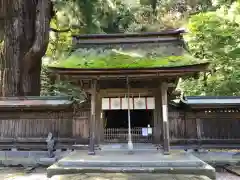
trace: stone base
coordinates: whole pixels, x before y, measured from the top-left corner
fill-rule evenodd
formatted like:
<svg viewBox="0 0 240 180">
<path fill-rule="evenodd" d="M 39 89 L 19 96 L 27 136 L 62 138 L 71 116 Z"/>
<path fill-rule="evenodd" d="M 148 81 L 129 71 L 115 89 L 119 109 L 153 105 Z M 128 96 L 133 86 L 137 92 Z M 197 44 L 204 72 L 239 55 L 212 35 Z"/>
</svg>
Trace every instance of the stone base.
<svg viewBox="0 0 240 180">
<path fill-rule="evenodd" d="M 118 151 L 96 151 L 96 155 L 88 155 L 88 151 L 75 151 L 66 157 L 60 160 L 55 164 L 51 166 L 47 169 L 47 174 L 49 178 L 55 175 L 69 174 L 86 173 L 150 173 L 173 174 L 180 174 L 185 175 L 189 174 L 209 177 L 211 179 L 216 179 L 216 173 L 214 168 L 192 155 L 187 153 L 173 153 L 167 156 L 158 151 L 137 151 L 130 155 L 126 152 Z"/>
</svg>

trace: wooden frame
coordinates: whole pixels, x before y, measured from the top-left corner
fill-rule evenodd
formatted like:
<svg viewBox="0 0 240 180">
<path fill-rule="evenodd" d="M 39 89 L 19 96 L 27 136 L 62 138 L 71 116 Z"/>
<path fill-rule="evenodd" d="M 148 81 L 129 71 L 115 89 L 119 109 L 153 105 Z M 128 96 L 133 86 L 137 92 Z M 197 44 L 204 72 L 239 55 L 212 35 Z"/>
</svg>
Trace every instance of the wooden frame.
<svg viewBox="0 0 240 180">
<path fill-rule="evenodd" d="M 143 93 L 145 92 L 145 95 L 149 96 L 150 95 L 155 97 L 155 108 L 153 111 L 153 129 L 154 127 L 153 134 L 153 143 L 158 144 L 158 145 L 163 144 L 164 146 L 164 151 L 166 154 L 169 153 L 169 132 L 168 128 L 168 124 L 164 124 L 163 118 L 168 120 L 168 115 L 166 112 L 167 109 L 164 106 L 168 106 L 167 105 L 167 94 L 168 84 L 159 80 L 159 87 L 154 89 L 151 89 L 151 91 L 144 89 L 131 89 L 131 91 L 133 90 L 138 96 L 137 92 L 140 91 Z M 97 80 L 92 81 L 95 82 L 97 86 L 93 85 L 91 86 L 93 87 L 91 91 L 92 95 L 91 102 L 92 106 L 91 111 L 91 116 L 90 131 L 96 131 L 92 134 L 95 134 L 95 143 L 99 144 L 103 142 L 104 132 L 104 128 L 103 119 L 101 115 L 102 114 L 101 103 L 101 98 L 105 97 L 109 97 L 113 96 L 115 97 L 119 96 L 119 93 L 126 93 L 126 89 L 107 89 L 105 93 L 104 94 L 104 90 L 98 89 L 97 82 Z M 92 143 L 93 143 L 91 138 L 90 139 L 90 145 L 91 149 L 93 147 Z M 95 127 L 93 128 L 91 124 L 94 123 Z M 92 137 L 94 136 L 92 135 L 89 136 Z M 104 95 L 109 94 L 108 96 Z M 93 154 L 95 153 L 91 153 L 89 154 Z M 162 116 L 164 115 L 165 117 Z"/>
</svg>

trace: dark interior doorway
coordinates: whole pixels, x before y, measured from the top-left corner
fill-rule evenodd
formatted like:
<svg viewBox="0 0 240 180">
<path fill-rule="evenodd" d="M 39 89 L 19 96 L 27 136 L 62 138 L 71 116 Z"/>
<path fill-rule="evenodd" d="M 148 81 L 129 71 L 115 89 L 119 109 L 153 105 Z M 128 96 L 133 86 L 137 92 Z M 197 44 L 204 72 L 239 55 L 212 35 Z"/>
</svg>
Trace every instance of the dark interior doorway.
<svg viewBox="0 0 240 180">
<path fill-rule="evenodd" d="M 126 110 L 106 110 L 104 114 L 105 120 L 105 128 L 128 128 L 128 111 Z M 153 126 L 152 120 L 153 118 L 153 110 L 131 110 L 131 126 L 132 128 L 137 127 L 147 127 L 148 125 L 149 124 L 152 128 Z"/>
</svg>

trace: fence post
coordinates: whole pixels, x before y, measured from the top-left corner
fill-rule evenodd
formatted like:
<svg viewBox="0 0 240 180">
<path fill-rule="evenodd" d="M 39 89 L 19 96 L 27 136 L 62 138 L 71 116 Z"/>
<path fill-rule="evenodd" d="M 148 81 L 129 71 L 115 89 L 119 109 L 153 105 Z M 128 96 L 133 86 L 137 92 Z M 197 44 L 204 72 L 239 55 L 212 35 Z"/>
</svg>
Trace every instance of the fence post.
<svg viewBox="0 0 240 180">
<path fill-rule="evenodd" d="M 196 118 L 197 132 L 198 145 L 201 146 L 202 135 L 201 128 L 201 119 L 200 118 Z"/>
<path fill-rule="evenodd" d="M 197 130 L 197 136 L 198 140 L 201 140 L 202 139 L 201 126 L 201 119 L 200 118 L 196 118 Z"/>
</svg>

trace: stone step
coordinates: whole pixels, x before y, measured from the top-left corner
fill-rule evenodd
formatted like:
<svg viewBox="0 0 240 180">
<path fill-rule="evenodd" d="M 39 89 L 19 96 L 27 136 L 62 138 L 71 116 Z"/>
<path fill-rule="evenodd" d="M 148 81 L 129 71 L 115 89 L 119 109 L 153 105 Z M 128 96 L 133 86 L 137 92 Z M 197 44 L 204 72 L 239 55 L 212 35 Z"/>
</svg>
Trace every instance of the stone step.
<svg viewBox="0 0 240 180">
<path fill-rule="evenodd" d="M 54 175 L 64 174 L 81 173 L 156 173 L 179 174 L 189 174 L 204 175 L 213 179 L 215 178 L 215 169 L 206 163 L 202 161 L 194 156 L 188 153 L 173 153 L 170 155 L 165 155 L 158 151 L 137 151 L 132 154 L 128 154 L 122 151 L 96 151 L 96 155 L 88 155 L 87 152 L 81 151 L 76 151 L 71 153 L 47 169 L 48 175 L 50 177 Z"/>
<path fill-rule="evenodd" d="M 141 168 L 123 167 L 114 167 L 116 168 L 108 167 L 77 167 L 79 166 L 73 167 L 61 167 L 56 164 L 54 164 L 47 169 L 47 176 L 50 178 L 55 175 L 74 174 L 99 173 L 122 173 L 127 174 L 140 173 L 161 174 L 165 174 L 174 175 L 172 174 L 179 175 L 192 175 L 208 177 L 209 179 L 216 180 L 216 174 L 215 169 L 208 165 L 209 166 L 195 168 L 193 167 L 178 167 L 174 168 L 170 167 L 150 167 L 146 168 L 142 167 Z"/>
</svg>

